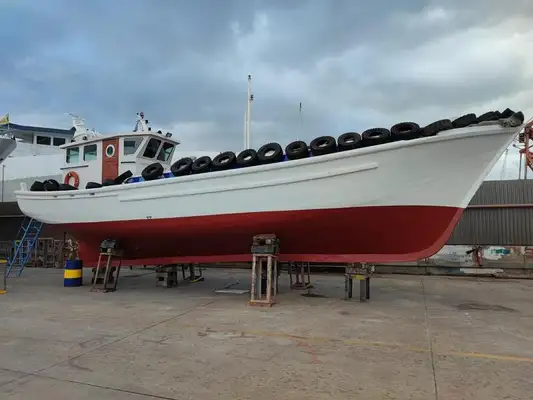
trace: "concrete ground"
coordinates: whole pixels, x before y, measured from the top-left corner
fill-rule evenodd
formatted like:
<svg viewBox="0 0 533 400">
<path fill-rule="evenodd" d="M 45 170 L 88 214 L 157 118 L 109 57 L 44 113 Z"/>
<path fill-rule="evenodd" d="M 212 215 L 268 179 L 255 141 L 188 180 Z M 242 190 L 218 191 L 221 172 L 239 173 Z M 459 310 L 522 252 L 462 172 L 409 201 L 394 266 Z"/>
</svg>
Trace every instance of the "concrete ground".
<svg viewBox="0 0 533 400">
<path fill-rule="evenodd" d="M 156 288 L 154 273 L 144 270 L 124 271 L 118 292 L 105 294 L 90 292 L 89 287 L 63 288 L 62 270 L 25 269 L 23 277 L 9 279 L 9 292 L 0 297 L 0 398 L 5 399 L 216 399 L 424 399 L 484 399 L 530 399 L 533 388 L 533 281 L 512 281 L 464 278 L 397 276 L 376 277 L 372 281 L 372 298 L 369 303 L 343 302 L 343 277 L 331 275 L 314 276 L 315 292 L 326 297 L 303 297 L 300 292 L 289 292 L 286 275 L 281 278 L 279 303 L 271 309 L 247 307 L 247 295 L 214 294 L 214 289 L 228 286 L 245 287 L 249 278 L 249 271 L 206 270 L 206 282 L 168 289 Z"/>
</svg>

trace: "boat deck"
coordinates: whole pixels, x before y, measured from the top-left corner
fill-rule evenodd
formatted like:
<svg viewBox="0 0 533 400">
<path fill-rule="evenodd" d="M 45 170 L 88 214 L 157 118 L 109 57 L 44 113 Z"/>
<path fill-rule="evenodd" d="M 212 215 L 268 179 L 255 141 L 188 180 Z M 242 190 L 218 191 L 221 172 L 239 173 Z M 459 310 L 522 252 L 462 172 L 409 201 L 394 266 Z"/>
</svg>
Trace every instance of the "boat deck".
<svg viewBox="0 0 533 400">
<path fill-rule="evenodd" d="M 369 303 L 343 302 L 343 277 L 339 275 L 315 275 L 316 292 L 326 298 L 301 297 L 301 292 L 289 292 L 286 274 L 281 277 L 279 304 L 268 310 L 246 307 L 246 295 L 216 295 L 214 289 L 228 286 L 247 287 L 250 271 L 206 270 L 206 282 L 169 289 L 157 288 L 152 270 L 124 270 L 118 292 L 108 294 L 91 293 L 89 287 L 63 288 L 63 270 L 26 269 L 22 277 L 10 280 L 9 292 L 1 297 L 0 384 L 3 399 L 41 399 L 44 392 L 48 398 L 103 399 L 287 399 L 464 399 L 530 399 L 533 371 L 533 316 L 531 304 L 533 281 L 401 276 L 376 277 L 372 282 L 372 297 Z"/>
</svg>

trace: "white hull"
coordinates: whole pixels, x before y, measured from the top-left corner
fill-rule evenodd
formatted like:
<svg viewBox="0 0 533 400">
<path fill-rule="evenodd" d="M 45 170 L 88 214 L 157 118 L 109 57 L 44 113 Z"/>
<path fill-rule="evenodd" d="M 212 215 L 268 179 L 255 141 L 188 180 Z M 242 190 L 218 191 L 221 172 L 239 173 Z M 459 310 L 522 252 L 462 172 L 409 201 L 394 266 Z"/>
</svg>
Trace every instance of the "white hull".
<svg viewBox="0 0 533 400">
<path fill-rule="evenodd" d="M 40 192 L 18 191 L 16 195 L 21 210 L 28 215 L 48 224 L 63 224 L 174 218 L 257 212 L 391 206 L 428 206 L 465 208 L 498 159 L 522 127 L 504 128 L 495 124 L 444 131 L 437 136 L 408 141 L 403 141 L 316 157 L 256 167 L 94 189 L 63 192 Z"/>
</svg>

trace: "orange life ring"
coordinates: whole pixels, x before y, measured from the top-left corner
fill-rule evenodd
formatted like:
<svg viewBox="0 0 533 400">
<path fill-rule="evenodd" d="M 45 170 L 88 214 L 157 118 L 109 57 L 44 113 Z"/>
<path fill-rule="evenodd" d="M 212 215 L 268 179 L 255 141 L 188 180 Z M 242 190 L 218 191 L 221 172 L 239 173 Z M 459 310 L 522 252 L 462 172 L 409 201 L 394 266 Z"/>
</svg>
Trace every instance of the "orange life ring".
<svg viewBox="0 0 533 400">
<path fill-rule="evenodd" d="M 70 184 L 70 181 L 73 177 L 74 181 L 74 187 L 78 188 L 80 181 L 79 176 L 76 172 L 72 171 L 69 171 L 65 176 L 64 180 L 64 184 Z"/>
</svg>

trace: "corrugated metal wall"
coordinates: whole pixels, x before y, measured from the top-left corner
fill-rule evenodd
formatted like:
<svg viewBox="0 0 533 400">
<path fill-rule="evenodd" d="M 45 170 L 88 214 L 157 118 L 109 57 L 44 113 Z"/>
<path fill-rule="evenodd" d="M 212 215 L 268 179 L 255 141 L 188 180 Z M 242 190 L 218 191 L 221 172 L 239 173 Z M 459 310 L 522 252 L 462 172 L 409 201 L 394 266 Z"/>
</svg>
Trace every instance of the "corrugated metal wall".
<svg viewBox="0 0 533 400">
<path fill-rule="evenodd" d="M 447 244 L 453 245 L 498 245 L 521 246 L 533 245 L 533 181 L 519 180 L 512 180 L 508 181 L 490 181 L 484 182 L 472 200 L 455 229 Z"/>
</svg>

